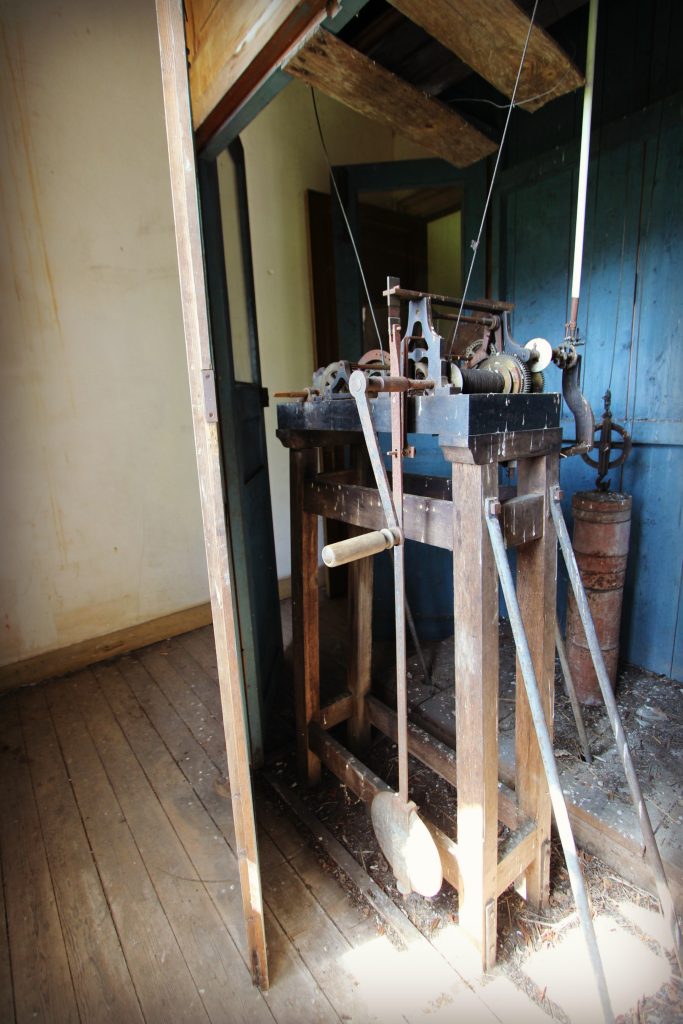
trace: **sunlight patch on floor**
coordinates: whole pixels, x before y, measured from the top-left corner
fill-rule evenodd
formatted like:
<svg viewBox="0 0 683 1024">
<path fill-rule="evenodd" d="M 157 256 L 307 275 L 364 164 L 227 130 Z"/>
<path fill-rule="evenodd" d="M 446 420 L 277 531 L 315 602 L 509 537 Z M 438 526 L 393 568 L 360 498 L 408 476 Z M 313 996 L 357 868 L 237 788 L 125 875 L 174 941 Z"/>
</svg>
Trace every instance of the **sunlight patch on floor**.
<svg viewBox="0 0 683 1024">
<path fill-rule="evenodd" d="M 567 933 L 555 946 L 532 953 L 524 965 L 525 972 L 546 995 L 563 1010 L 574 1024 L 598 1024 L 602 1017 L 593 974 L 581 930 L 577 926 Z M 596 934 L 615 1016 L 635 1009 L 642 998 L 655 993 L 671 979 L 671 967 L 665 956 L 653 953 L 644 942 L 629 932 L 612 917 L 605 915 L 595 921 Z"/>
</svg>

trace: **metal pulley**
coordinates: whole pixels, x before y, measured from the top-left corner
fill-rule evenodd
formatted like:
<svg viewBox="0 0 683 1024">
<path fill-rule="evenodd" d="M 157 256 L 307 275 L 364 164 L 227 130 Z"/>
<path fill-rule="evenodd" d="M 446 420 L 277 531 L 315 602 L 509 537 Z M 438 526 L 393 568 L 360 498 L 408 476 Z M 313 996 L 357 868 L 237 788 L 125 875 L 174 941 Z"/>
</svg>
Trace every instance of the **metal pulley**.
<svg viewBox="0 0 683 1024">
<path fill-rule="evenodd" d="M 630 434 L 620 424 L 613 422 L 611 410 L 611 392 L 609 388 L 604 395 L 604 411 L 602 421 L 595 426 L 594 433 L 599 438 L 593 446 L 598 452 L 597 460 L 588 453 L 583 453 L 582 457 L 586 463 L 599 470 L 596 480 L 596 486 L 599 491 L 608 491 L 611 482 L 604 479 L 609 471 L 622 465 L 629 456 L 632 446 Z M 616 434 L 621 440 L 612 440 L 612 434 Z"/>
</svg>

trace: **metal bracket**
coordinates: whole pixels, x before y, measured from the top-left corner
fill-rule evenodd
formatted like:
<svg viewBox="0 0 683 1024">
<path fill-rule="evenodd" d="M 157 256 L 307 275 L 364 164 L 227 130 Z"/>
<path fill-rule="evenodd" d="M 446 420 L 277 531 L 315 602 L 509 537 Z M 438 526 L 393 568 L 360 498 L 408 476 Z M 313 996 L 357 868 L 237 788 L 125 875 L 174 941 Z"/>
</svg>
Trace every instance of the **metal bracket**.
<svg viewBox="0 0 683 1024">
<path fill-rule="evenodd" d="M 202 370 L 204 416 L 206 421 L 210 423 L 214 423 L 218 422 L 218 412 L 214 370 L 211 368 Z"/>
</svg>

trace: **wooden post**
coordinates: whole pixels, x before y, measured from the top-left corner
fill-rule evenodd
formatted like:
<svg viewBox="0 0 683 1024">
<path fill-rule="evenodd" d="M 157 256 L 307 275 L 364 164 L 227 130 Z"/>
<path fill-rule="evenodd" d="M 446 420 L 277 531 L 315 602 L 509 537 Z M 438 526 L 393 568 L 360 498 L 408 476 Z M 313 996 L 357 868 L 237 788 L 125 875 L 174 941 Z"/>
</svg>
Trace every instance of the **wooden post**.
<svg viewBox="0 0 683 1024">
<path fill-rule="evenodd" d="M 452 466 L 455 684 L 457 781 L 457 837 L 462 885 L 459 894 L 459 922 L 480 951 L 483 970 L 487 970 L 495 964 L 496 938 L 498 783 L 497 715 L 498 701 L 498 595 L 496 570 L 484 515 L 484 499 L 498 495 L 497 464 L 476 465 L 454 462 Z"/>
<path fill-rule="evenodd" d="M 206 284 L 202 252 L 195 158 L 189 98 L 182 0 L 157 0 L 156 4 L 172 195 L 187 359 L 195 443 L 225 737 L 247 947 L 253 980 L 264 989 L 269 985 L 262 896 L 248 750 L 248 740 L 233 590 L 233 571 L 224 506 L 206 295 Z"/>
<path fill-rule="evenodd" d="M 350 642 L 347 673 L 347 685 L 353 699 L 353 713 L 348 723 L 349 748 L 358 756 L 365 756 L 369 748 L 371 727 L 366 705 L 366 698 L 371 688 L 372 638 L 373 557 L 367 557 L 349 564 L 348 583 L 348 636 Z M 356 474 L 356 483 L 362 486 L 367 483 L 368 461 L 364 446 L 351 448 Z M 365 532 L 351 526 L 350 535 Z"/>
<path fill-rule="evenodd" d="M 518 496 L 535 493 L 545 496 L 544 529 L 542 537 L 517 549 L 516 590 L 549 730 L 552 737 L 553 723 L 555 654 L 554 631 L 556 611 L 557 546 L 549 505 L 548 488 L 558 480 L 558 455 L 551 454 L 534 458 L 520 459 L 518 463 Z M 537 824 L 537 856 L 525 873 L 522 885 L 527 900 L 538 908 L 547 902 L 549 891 L 549 857 L 551 814 L 551 804 L 540 752 L 536 738 L 520 667 L 517 662 L 516 709 L 516 791 L 520 808 Z"/>
<path fill-rule="evenodd" d="M 290 454 L 290 491 L 292 611 L 295 710 L 296 718 L 298 768 L 301 781 L 312 786 L 320 780 L 321 762 L 309 747 L 308 728 L 311 722 L 320 720 L 319 676 L 319 603 L 317 570 L 318 556 L 318 516 L 304 511 L 304 485 L 314 475 L 317 465 L 317 452 L 313 449 L 291 449 Z"/>
</svg>

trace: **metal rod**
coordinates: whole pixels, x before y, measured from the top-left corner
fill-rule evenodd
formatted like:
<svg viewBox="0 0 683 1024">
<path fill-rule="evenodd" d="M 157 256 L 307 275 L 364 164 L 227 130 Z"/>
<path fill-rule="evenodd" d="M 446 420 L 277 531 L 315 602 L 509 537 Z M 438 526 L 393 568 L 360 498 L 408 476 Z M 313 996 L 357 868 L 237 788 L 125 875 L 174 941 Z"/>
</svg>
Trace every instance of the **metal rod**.
<svg viewBox="0 0 683 1024">
<path fill-rule="evenodd" d="M 572 336 L 576 329 L 581 283 L 588 173 L 589 166 L 595 56 L 597 30 L 598 0 L 590 0 L 589 12 L 585 78 L 578 187 L 571 303 L 569 330 Z"/>
<path fill-rule="evenodd" d="M 393 548 L 395 604 L 396 681 L 397 695 L 398 789 L 400 801 L 408 805 L 408 750 L 406 624 L 405 578 L 405 544 L 401 543 Z M 393 504 L 399 531 L 403 533 L 403 450 L 405 442 L 404 429 L 404 393 L 397 389 L 391 395 L 392 467 L 392 490 Z M 390 331 L 390 372 L 393 379 L 402 379 L 400 323 L 391 322 Z"/>
<path fill-rule="evenodd" d="M 560 505 L 560 490 L 556 487 L 552 489 L 550 505 L 557 536 L 564 559 L 610 723 L 615 739 L 617 751 L 621 760 L 633 804 L 638 816 L 644 845 L 644 852 L 653 874 L 662 912 L 670 931 L 679 968 L 683 974 L 683 952 L 681 938 L 681 931 L 666 875 L 625 734 L 591 614 L 588 601 Z"/>
<path fill-rule="evenodd" d="M 431 679 L 424 654 L 418 635 L 416 627 L 408 601 L 406 596 L 405 603 L 405 608 L 406 618 L 413 643 L 415 647 L 416 653 L 425 684 L 431 686 Z"/>
<path fill-rule="evenodd" d="M 399 285 L 388 288 L 383 294 L 389 298 L 393 297 L 406 300 L 419 300 L 423 298 L 430 298 L 433 304 L 461 308 L 468 308 L 478 312 L 491 313 L 496 314 L 500 312 L 514 310 L 514 304 L 500 301 L 486 300 L 466 300 L 463 306 L 463 299 L 425 291 L 419 291 L 403 288 Z"/>
<path fill-rule="evenodd" d="M 602 1007 L 604 1019 L 609 1024 L 613 1024 L 614 1018 L 584 882 L 579 863 L 574 839 L 565 802 L 530 651 L 524 627 L 508 560 L 501 528 L 492 504 L 486 501 L 486 520 L 498 573 L 507 607 L 532 718 L 541 755 L 558 832 L 560 836 L 570 880 Z"/>
<path fill-rule="evenodd" d="M 584 759 L 588 765 L 592 763 L 589 741 L 581 709 L 567 657 L 564 643 L 558 623 L 556 618 L 555 625 L 555 642 L 561 667 L 565 691 L 570 702 L 576 726 L 583 752 Z"/>
</svg>

